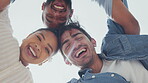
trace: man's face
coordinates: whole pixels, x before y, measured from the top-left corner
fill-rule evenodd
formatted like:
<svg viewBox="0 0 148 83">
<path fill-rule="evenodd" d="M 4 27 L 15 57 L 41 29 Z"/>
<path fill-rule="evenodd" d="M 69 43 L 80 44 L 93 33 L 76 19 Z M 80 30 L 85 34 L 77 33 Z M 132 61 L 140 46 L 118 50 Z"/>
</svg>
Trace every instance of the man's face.
<svg viewBox="0 0 148 83">
<path fill-rule="evenodd" d="M 64 0 L 53 0 L 49 5 L 45 5 L 45 3 L 43 3 L 42 10 L 43 10 L 43 14 L 42 15 L 44 24 L 48 27 L 56 28 L 60 26 L 60 25 L 64 25 L 69 18 L 71 18 L 73 12 L 72 11 L 69 7 L 65 2 Z"/>
<path fill-rule="evenodd" d="M 62 50 L 65 55 L 70 61 L 71 62 L 75 65 L 78 66 L 82 66 L 82 67 L 86 66 L 90 63 L 91 63 L 93 56 L 94 48 L 93 44 L 96 44 L 94 43 L 86 37 L 83 33 L 76 29 L 70 29 L 72 30 L 65 31 L 63 35 L 61 36 Z"/>
<path fill-rule="evenodd" d="M 25 39 L 24 39 L 20 48 L 21 49 L 21 53 L 20 57 L 23 62 L 28 63 L 34 64 L 38 64 L 42 62 L 48 58 L 50 58 L 54 53 L 57 48 L 57 38 L 52 32 L 43 30 L 42 31 L 38 31 L 30 35 Z"/>
</svg>

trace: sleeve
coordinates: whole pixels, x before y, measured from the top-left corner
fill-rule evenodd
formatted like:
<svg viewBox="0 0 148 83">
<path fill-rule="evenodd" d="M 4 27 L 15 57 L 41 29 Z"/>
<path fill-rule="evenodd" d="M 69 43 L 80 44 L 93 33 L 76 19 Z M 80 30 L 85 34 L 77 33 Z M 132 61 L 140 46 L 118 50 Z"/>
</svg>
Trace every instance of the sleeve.
<svg viewBox="0 0 148 83">
<path fill-rule="evenodd" d="M 68 82 L 66 83 L 78 83 L 78 80 L 75 78 L 72 79 Z"/>
<path fill-rule="evenodd" d="M 125 34 L 125 32 L 122 26 L 110 19 L 108 19 L 107 22 L 108 29 L 108 33 L 106 34 Z"/>
<path fill-rule="evenodd" d="M 12 3 L 16 0 L 10 0 L 10 3 Z"/>
<path fill-rule="evenodd" d="M 102 6 L 105 10 L 106 14 L 110 17 L 112 16 L 112 0 L 94 0 L 99 3 L 99 6 Z M 127 0 L 122 0 L 122 1 L 127 8 L 128 8 Z"/>
<path fill-rule="evenodd" d="M 105 9 L 105 13 L 106 12 L 108 16 L 113 16 L 111 15 L 112 13 L 112 0 L 94 0 L 99 3 L 99 6 L 101 6 Z"/>
<path fill-rule="evenodd" d="M 2 11 L 0 13 L 0 29 L 5 29 L 3 28 L 7 29 L 5 28 L 9 29 L 9 31 L 13 32 L 10 22 L 9 16 L 8 15 L 8 11 L 9 7 L 6 8 Z"/>
<path fill-rule="evenodd" d="M 110 19 L 108 19 L 107 22 L 108 30 L 109 30 L 107 34 L 125 34 L 124 28 L 119 24 Z M 108 3 L 109 6 L 106 6 L 104 7 L 105 11 L 109 11 L 107 12 L 106 12 L 110 17 L 112 13 L 112 0 L 103 0 L 104 2 Z M 127 8 L 128 8 L 127 0 L 122 0 L 122 1 Z M 101 2 L 102 0 L 97 0 Z M 100 2 L 100 4 L 101 4 L 101 3 Z M 105 9 L 105 7 L 106 7 L 106 8 Z M 107 7 L 108 7 L 108 8 L 107 9 Z"/>
</svg>

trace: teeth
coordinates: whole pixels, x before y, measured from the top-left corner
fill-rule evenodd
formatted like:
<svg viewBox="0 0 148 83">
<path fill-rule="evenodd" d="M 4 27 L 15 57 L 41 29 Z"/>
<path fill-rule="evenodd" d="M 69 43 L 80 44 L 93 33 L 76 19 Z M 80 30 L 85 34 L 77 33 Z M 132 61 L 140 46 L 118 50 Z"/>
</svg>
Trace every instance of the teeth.
<svg viewBox="0 0 148 83">
<path fill-rule="evenodd" d="M 83 49 L 79 51 L 76 55 L 77 58 L 81 52 L 86 51 L 86 49 Z"/>
<path fill-rule="evenodd" d="M 59 9 L 63 9 L 65 8 L 60 6 L 54 5 L 55 8 Z"/>
<path fill-rule="evenodd" d="M 30 46 L 29 48 L 33 55 L 34 56 L 36 57 L 36 55 L 34 51 Z"/>
</svg>

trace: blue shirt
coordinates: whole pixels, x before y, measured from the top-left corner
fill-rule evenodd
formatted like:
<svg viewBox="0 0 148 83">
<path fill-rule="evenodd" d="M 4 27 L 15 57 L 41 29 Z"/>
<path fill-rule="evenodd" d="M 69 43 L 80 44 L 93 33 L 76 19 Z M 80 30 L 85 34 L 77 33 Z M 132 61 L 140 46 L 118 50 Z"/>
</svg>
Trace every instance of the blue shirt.
<svg viewBox="0 0 148 83">
<path fill-rule="evenodd" d="M 129 35 L 125 34 L 124 29 L 119 24 L 115 22 L 110 19 L 107 20 L 108 30 L 109 30 L 108 32 L 104 38 L 103 42 L 102 43 L 101 52 L 100 57 L 104 59 L 111 60 L 139 60 L 148 71 L 148 35 Z M 112 0 L 96 0 L 99 4 L 103 6 L 108 15 L 110 15 L 113 13 L 111 12 L 112 6 Z M 127 8 L 128 8 L 127 0 L 122 0 L 122 1 Z M 106 6 L 107 5 L 109 6 Z"/>
<path fill-rule="evenodd" d="M 126 81 L 127 80 L 118 74 L 109 72 L 103 73 L 91 73 L 92 70 L 90 69 L 83 69 L 85 70 L 80 70 L 79 72 L 79 76 L 82 77 L 78 80 L 74 78 L 70 81 L 67 83 L 128 83 L 130 82 Z"/>
<path fill-rule="evenodd" d="M 99 56 L 104 59 L 109 60 L 139 60 L 148 71 L 148 35 L 129 35 L 125 34 L 123 28 L 121 26 L 110 19 L 108 19 L 108 26 L 109 30 L 105 37 L 104 38 L 101 49 L 101 54 Z"/>
<path fill-rule="evenodd" d="M 104 38 L 102 44 L 101 50 L 101 54 L 99 54 L 99 57 L 103 58 L 101 59 L 112 60 L 139 60 L 147 70 L 148 68 L 148 35 L 129 35 L 125 34 L 124 29 L 118 24 L 110 19 L 109 18 L 107 22 L 109 31 L 108 32 Z M 125 78 L 120 75 L 116 73 L 107 72 L 105 73 L 91 73 L 91 69 L 83 69 L 85 70 L 80 70 L 79 73 L 80 79 L 76 79 L 74 78 L 70 81 L 67 83 L 129 83 Z M 126 0 L 122 0 L 126 7 L 127 5 L 127 4 Z M 102 1 L 100 0 L 96 0 L 97 2 Z M 107 15 L 111 15 L 111 13 Z M 103 3 L 105 3 L 104 1 Z"/>
</svg>

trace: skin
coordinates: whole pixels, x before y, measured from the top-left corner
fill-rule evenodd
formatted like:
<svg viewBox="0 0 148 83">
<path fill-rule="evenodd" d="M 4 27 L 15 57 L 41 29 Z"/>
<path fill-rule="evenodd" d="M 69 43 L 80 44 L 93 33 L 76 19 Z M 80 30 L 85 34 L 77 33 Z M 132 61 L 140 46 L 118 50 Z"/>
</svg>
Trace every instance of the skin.
<svg viewBox="0 0 148 83">
<path fill-rule="evenodd" d="M 122 26 L 123 26 L 124 29 L 126 34 L 136 35 L 140 34 L 140 27 L 138 22 L 135 18 L 128 10 L 122 2 L 122 0 L 113 0 L 112 5 L 113 3 L 112 8 L 112 16 L 113 20 Z M 74 11 L 70 10 L 70 8 L 67 8 L 67 12 L 63 13 L 63 14 L 59 12 L 58 8 L 56 11 L 51 8 L 51 5 L 53 4 L 48 5 L 46 9 L 45 7 L 45 3 L 44 2 L 42 7 L 43 13 L 43 21 L 47 27 L 54 27 L 54 28 L 58 27 L 63 24 L 64 25 L 66 21 L 64 21 L 64 19 L 67 20 L 70 18 L 71 18 L 73 12 Z M 54 1 L 58 3 L 58 4 L 64 2 L 63 0 L 56 0 Z M 63 19 L 63 21 L 61 20 L 59 19 Z"/>
<path fill-rule="evenodd" d="M 44 31 L 38 31 L 34 33 L 29 35 L 26 39 L 24 39 L 21 46 L 20 47 L 20 60 L 24 66 L 26 66 L 30 63 L 31 64 L 37 64 L 41 63 L 51 57 L 55 52 L 57 48 L 57 42 L 54 41 L 57 41 L 57 37 L 51 32 L 50 31 L 46 31 L 42 30 Z M 10 0 L 0 0 L 0 11 L 3 11 L 8 5 L 9 7 L 10 1 Z M 32 49 L 33 51 L 30 50 Z M 44 35 L 44 39 L 43 37 Z"/>
<path fill-rule="evenodd" d="M 94 39 L 92 38 L 90 41 L 83 33 L 76 29 L 70 29 L 72 30 L 65 31 L 63 35 L 61 37 L 62 46 L 62 50 L 65 55 L 71 63 L 81 68 L 81 69 L 85 68 L 89 68 L 93 69 L 93 72 L 97 73 L 98 71 L 99 73 L 102 67 L 102 61 L 99 59 L 94 47 L 96 46 L 96 43 Z"/>
<path fill-rule="evenodd" d="M 0 11 L 4 10 L 10 3 L 10 0 L 0 0 Z"/>
<path fill-rule="evenodd" d="M 25 66 L 29 64 L 29 63 L 32 64 L 38 64 L 51 57 L 55 52 L 57 48 L 57 42 L 54 41 L 57 41 L 57 38 L 52 32 L 43 30 L 42 31 L 38 31 L 30 35 L 25 39 L 23 41 L 21 47 L 20 45 L 20 50 L 21 54 L 20 55 L 20 59 Z"/>
<path fill-rule="evenodd" d="M 65 55 L 68 59 L 69 60 L 65 60 L 66 64 L 70 64 L 67 62 L 66 61 L 70 60 L 68 61 L 75 65 L 80 67 L 81 69 L 86 68 L 91 68 L 95 73 L 99 73 L 102 67 L 102 62 L 97 55 L 95 50 L 94 49 L 95 45 L 96 45 L 93 39 L 92 38 L 89 42 L 87 38 L 86 40 L 86 35 L 84 38 L 84 35 L 81 39 L 81 36 L 79 40 L 79 38 L 72 37 L 74 36 L 72 35 L 76 33 L 80 31 L 71 31 L 73 30 L 64 32 L 64 34 L 60 37 L 62 38 L 61 41 L 63 43 L 62 48 L 62 50 Z M 114 21 L 118 23 L 122 26 L 123 26 L 124 29 L 126 34 L 139 34 L 140 32 L 140 28 L 138 22 L 134 17 L 128 10 L 122 2 L 121 0 L 113 0 L 112 13 L 112 17 Z M 78 58 L 76 57 L 75 56 L 80 53 L 81 51 L 82 53 Z M 71 51 L 70 49 L 72 49 L 72 53 Z M 76 41 L 80 40 L 79 41 L 79 42 Z M 74 48 L 72 47 L 75 46 Z"/>
<path fill-rule="evenodd" d="M 126 34 L 136 35 L 140 34 L 140 27 L 138 22 L 135 18 L 125 6 L 122 1 L 123 0 L 113 0 L 112 11 L 112 16 L 113 20 L 122 26 L 123 26 L 124 30 Z"/>
<path fill-rule="evenodd" d="M 67 20 L 71 18 L 73 13 L 73 10 L 69 8 L 69 6 L 63 1 L 65 0 L 54 0 L 48 5 L 47 6 L 44 2 L 42 5 L 42 9 L 43 11 L 42 15 L 43 21 L 46 26 L 52 28 L 50 27 L 55 28 L 56 28 L 60 26 L 60 25 L 64 25 L 65 24 Z"/>
</svg>

